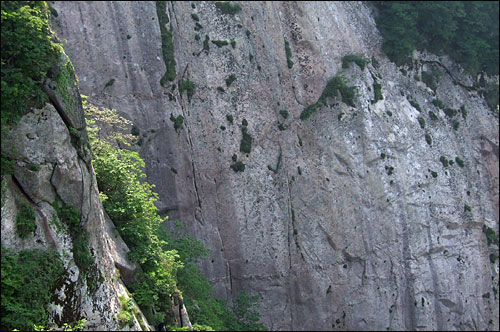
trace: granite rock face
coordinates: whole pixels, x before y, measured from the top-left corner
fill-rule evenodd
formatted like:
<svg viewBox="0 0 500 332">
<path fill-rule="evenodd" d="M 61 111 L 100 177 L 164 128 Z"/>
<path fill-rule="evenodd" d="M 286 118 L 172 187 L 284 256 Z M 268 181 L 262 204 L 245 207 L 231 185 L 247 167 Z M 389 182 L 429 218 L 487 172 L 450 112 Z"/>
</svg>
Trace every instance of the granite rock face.
<svg viewBox="0 0 500 332">
<path fill-rule="evenodd" d="M 52 248 L 59 252 L 64 263 L 65 273 L 55 286 L 54 296 L 48 308 L 53 322 L 58 326 L 68 323 L 72 324 L 82 318 L 86 318 L 85 330 L 116 330 L 120 328 L 116 318 L 121 309 L 120 296 L 128 297 L 126 288 L 115 272 L 115 264 L 127 260 L 128 249 L 114 229 L 112 222 L 104 218 L 103 211 L 92 165 L 79 157 L 78 151 L 83 151 L 82 147 L 76 147 L 71 144 L 70 131 L 53 105 L 48 103 L 41 109 L 36 109 L 22 117 L 17 126 L 8 133 L 6 139 L 6 146 L 14 146 L 17 150 L 13 177 L 5 180 L 7 184 L 2 190 L 1 229 L 2 246 L 18 251 L 29 249 L 43 249 Z M 80 221 L 88 235 L 88 244 L 95 263 L 86 274 L 92 275 L 94 279 L 88 279 L 75 263 L 73 256 L 73 242 L 67 226 L 59 217 L 53 205 L 57 199 L 83 212 Z M 16 231 L 16 217 L 23 205 L 30 205 L 35 211 L 35 233 L 25 239 L 20 239 Z M 132 328 L 139 331 L 142 327 L 136 319 L 144 319 L 141 313 L 135 320 Z M 81 130 L 86 137 L 85 127 Z M 144 321 L 143 326 L 149 325 Z"/>
<path fill-rule="evenodd" d="M 155 2 L 53 2 L 58 14 L 52 21 L 76 70 L 80 89 L 95 104 L 117 109 L 120 114 L 133 121 L 141 133 L 136 148 L 146 162 L 146 173 L 159 194 L 158 207 L 163 214 L 186 224 L 189 232 L 211 249 L 211 256 L 201 267 L 221 297 L 232 300 L 241 289 L 260 296 L 260 315 L 270 330 L 391 329 L 485 330 L 498 328 L 498 259 L 490 261 L 490 254 L 497 252 L 499 247 L 486 241 L 485 225 L 498 233 L 499 203 L 499 154 L 498 117 L 472 87 L 473 79 L 465 75 L 448 59 L 415 52 L 413 64 L 400 70 L 381 51 L 381 39 L 368 6 L 358 2 L 241 2 L 242 10 L 234 15 L 222 14 L 212 2 L 169 2 L 166 7 L 173 38 L 177 79 L 192 80 L 197 86 L 191 99 L 171 85 L 159 85 L 165 69 Z M 300 113 L 319 98 L 329 79 L 343 71 L 349 85 L 357 86 L 354 108 L 333 97 L 306 120 L 299 120 Z M 419 80 L 422 72 L 434 68 L 444 71 L 435 92 Z M 353 63 L 343 70 L 341 58 L 352 53 L 372 60 L 363 70 Z M 244 129 L 252 137 L 250 154 L 239 152 Z M 436 98 L 458 113 L 451 117 L 431 103 Z M 244 172 L 232 171 L 233 154 L 246 165 Z M 175 131 L 170 115 L 183 115 L 183 126 Z M 284 40 L 289 41 L 293 66 L 288 68 Z M 226 40 L 228 45 L 219 47 L 210 41 L 204 49 L 205 35 L 212 41 Z M 375 101 L 375 83 L 381 84 L 382 100 Z M 196 29 L 192 14 L 198 14 L 200 27 Z M 234 74 L 236 78 L 229 87 L 225 80 Z M 285 119 L 278 111 L 287 110 L 290 116 Z M 54 195 L 50 190 L 39 189 L 46 196 Z"/>
</svg>

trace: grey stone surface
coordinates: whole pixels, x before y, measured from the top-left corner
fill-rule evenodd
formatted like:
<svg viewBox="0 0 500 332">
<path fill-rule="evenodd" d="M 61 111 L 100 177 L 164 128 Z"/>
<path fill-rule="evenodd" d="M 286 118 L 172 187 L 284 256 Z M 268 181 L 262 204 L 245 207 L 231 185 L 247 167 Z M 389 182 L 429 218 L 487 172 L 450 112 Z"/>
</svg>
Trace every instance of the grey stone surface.
<svg viewBox="0 0 500 332">
<path fill-rule="evenodd" d="M 160 32 L 154 2 L 54 2 L 59 15 L 53 22 L 75 67 L 81 90 L 91 102 L 116 109 L 140 129 L 143 144 L 135 147 L 146 161 L 147 180 L 155 184 L 160 197 L 157 203 L 163 214 L 187 224 L 187 230 L 211 250 L 210 258 L 201 267 L 222 298 L 233 299 L 243 289 L 260 296 L 262 321 L 271 329 L 318 330 L 341 329 L 382 330 L 389 329 L 425 330 L 498 329 L 498 298 L 492 291 L 498 284 L 498 260 L 491 265 L 488 255 L 499 248 L 488 246 L 481 226 L 486 225 L 498 232 L 498 117 L 470 87 L 471 81 L 445 59 L 416 53 L 414 67 L 404 76 L 381 51 L 381 39 L 369 9 L 361 2 L 241 2 L 242 11 L 234 16 L 219 14 L 213 2 L 195 2 L 196 10 L 187 2 L 173 2 L 166 5 L 173 32 L 177 78 L 189 79 L 198 85 L 192 100 L 158 84 L 165 71 L 161 50 Z M 298 120 L 303 109 L 317 100 L 329 79 L 341 71 L 341 57 L 350 54 L 378 58 L 379 68 L 369 64 L 363 71 L 353 63 L 343 74 L 359 89 L 354 108 L 335 100 L 305 121 Z M 421 82 L 414 79 L 414 74 L 440 63 L 450 70 L 441 77 L 436 95 Z M 465 104 L 468 118 L 454 117 L 461 125 L 455 130 L 450 119 L 430 102 L 437 96 L 449 107 L 458 109 Z M 248 120 L 248 131 L 253 139 L 251 154 L 239 153 L 242 119 Z M 212 40 L 236 40 L 236 48 L 211 44 L 209 53 L 202 52 L 205 34 Z M 233 153 L 247 165 L 243 173 L 235 173 L 230 168 Z M 384 99 L 372 105 L 374 78 L 381 84 Z M 453 160 L 459 156 L 466 165 L 442 167 L 440 156 Z M 184 126 L 176 133 L 169 115 L 184 115 Z M 288 69 L 283 40 L 289 40 L 294 66 Z M 198 14 L 203 29 L 195 32 L 190 13 Z M 275 167 L 281 150 L 281 167 L 274 174 L 267 166 Z M 224 80 L 233 73 L 237 78 L 228 89 Z M 422 107 L 420 114 L 408 101 L 414 98 Z M 291 116 L 284 121 L 278 110 L 287 109 Z M 420 115 L 427 121 L 423 130 L 417 120 Z M 433 145 L 426 144 L 425 133 L 432 135 Z M 431 110 L 440 118 L 435 122 L 428 117 Z M 234 116 L 234 125 L 225 120 L 228 113 Z M 288 127 L 283 131 L 278 130 L 278 121 Z M 114 77 L 114 85 L 105 86 Z M 202 40 L 194 41 L 197 32 Z"/>
</svg>

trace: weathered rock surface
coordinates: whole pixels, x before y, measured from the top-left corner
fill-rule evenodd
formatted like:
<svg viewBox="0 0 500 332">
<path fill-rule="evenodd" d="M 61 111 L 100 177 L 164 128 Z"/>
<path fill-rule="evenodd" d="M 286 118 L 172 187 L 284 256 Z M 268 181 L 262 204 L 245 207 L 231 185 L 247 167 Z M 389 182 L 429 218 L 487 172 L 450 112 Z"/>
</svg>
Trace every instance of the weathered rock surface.
<svg viewBox="0 0 500 332">
<path fill-rule="evenodd" d="M 488 256 L 499 248 L 488 245 L 482 229 L 484 224 L 498 232 L 499 183 L 498 164 L 498 113 L 491 112 L 482 98 L 469 86 L 472 81 L 447 62 L 431 55 L 419 54 L 405 75 L 380 51 L 381 39 L 369 9 L 360 2 L 244 2 L 240 13 L 233 16 L 221 14 L 211 2 L 178 2 L 167 5 L 174 40 L 177 78 L 189 79 L 198 85 L 190 102 L 186 95 L 159 85 L 166 68 L 162 58 L 160 31 L 154 2 L 53 2 L 59 15 L 53 22 L 80 79 L 79 88 L 94 103 L 117 109 L 140 129 L 141 144 L 136 146 L 145 160 L 148 181 L 155 184 L 160 197 L 157 205 L 163 213 L 188 224 L 188 230 L 211 250 L 211 258 L 201 265 L 221 297 L 230 299 L 243 289 L 261 297 L 260 315 L 270 329 L 318 330 L 339 329 L 434 329 L 498 329 L 498 260 L 491 264 Z M 303 122 L 298 117 L 305 107 L 316 102 L 328 80 L 341 71 L 341 56 L 351 54 L 377 59 L 379 64 L 369 63 L 363 71 L 353 63 L 345 72 L 350 84 L 359 87 L 354 108 L 334 99 Z M 435 65 L 445 72 L 435 93 L 413 76 Z M 248 120 L 248 132 L 253 138 L 251 154 L 239 153 L 242 119 Z M 436 96 L 453 110 L 465 106 L 468 116 L 456 115 L 452 120 L 431 103 Z M 205 34 L 212 40 L 236 40 L 236 47 L 210 45 L 209 53 L 202 52 Z M 233 153 L 247 166 L 242 174 L 231 171 Z M 375 80 L 382 85 L 384 99 L 372 104 Z M 176 133 L 170 120 L 171 114 L 184 116 L 183 127 Z M 294 66 L 288 69 L 283 40 L 289 40 Z M 440 161 L 441 155 L 448 160 L 463 159 L 464 168 L 455 163 L 445 168 Z M 197 13 L 203 28 L 197 32 L 190 13 Z M 237 78 L 228 88 L 224 81 L 233 73 Z M 292 115 L 284 120 L 278 112 L 284 108 Z M 422 113 L 410 104 L 409 99 L 419 103 Z M 429 110 L 437 114 L 438 120 L 430 120 Z M 420 126 L 417 117 L 424 117 L 425 129 Z M 425 134 L 432 136 L 432 145 L 426 143 Z M 278 123 L 285 124 L 286 130 L 278 130 Z M 225 119 L 231 113 L 234 125 Z M 453 119 L 460 125 L 454 130 Z"/>
<path fill-rule="evenodd" d="M 83 317 L 87 319 L 84 328 L 92 330 L 119 330 L 116 316 L 121 310 L 119 296 L 128 297 L 126 290 L 115 271 L 115 261 L 120 262 L 126 261 L 127 248 L 117 233 L 112 232 L 113 227 L 106 224 L 111 222 L 105 220 L 92 166 L 87 164 L 78 156 L 77 151 L 70 142 L 70 132 L 56 110 L 50 103 L 42 109 L 38 109 L 22 117 L 17 127 L 7 134 L 7 146 L 11 145 L 17 147 L 16 164 L 14 174 L 7 187 L 1 212 L 2 218 L 1 229 L 2 245 L 17 251 L 28 249 L 44 249 L 51 247 L 57 250 L 62 256 L 66 272 L 65 276 L 56 287 L 54 299 L 49 308 L 53 315 L 54 322 L 60 327 L 64 323 L 72 323 Z M 89 292 L 88 278 L 84 278 L 73 259 L 72 240 L 67 228 L 59 218 L 52 205 L 57 196 L 64 202 L 82 211 L 82 221 L 89 236 L 89 244 L 96 266 L 86 273 L 92 274 L 96 283 L 95 292 Z M 23 204 L 30 204 L 36 212 L 36 230 L 34 235 L 23 240 L 18 237 L 16 230 L 16 215 Z M 140 330 L 140 325 L 136 320 L 133 329 Z M 142 314 L 137 319 L 143 319 Z"/>
</svg>

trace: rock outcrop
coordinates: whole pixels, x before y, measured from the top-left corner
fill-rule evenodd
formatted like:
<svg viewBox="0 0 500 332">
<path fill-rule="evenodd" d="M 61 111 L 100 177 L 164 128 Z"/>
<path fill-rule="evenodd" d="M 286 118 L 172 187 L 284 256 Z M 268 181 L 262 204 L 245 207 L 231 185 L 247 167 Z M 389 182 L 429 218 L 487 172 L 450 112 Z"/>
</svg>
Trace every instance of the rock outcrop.
<svg viewBox="0 0 500 332">
<path fill-rule="evenodd" d="M 141 131 L 136 147 L 145 161 L 148 178 L 159 194 L 158 207 L 163 213 L 188 225 L 188 231 L 212 251 L 209 259 L 201 266 L 222 298 L 230 299 L 243 289 L 260 296 L 260 312 L 265 324 L 272 330 L 384 329 L 435 329 L 439 330 L 498 329 L 498 259 L 489 259 L 499 248 L 487 240 L 484 229 L 491 229 L 498 234 L 499 202 L 499 162 L 498 111 L 492 112 L 471 85 L 471 80 L 446 59 L 417 53 L 411 67 L 398 68 L 380 51 L 381 40 L 370 9 L 361 2 L 244 2 L 236 15 L 224 14 L 211 2 L 171 2 L 167 4 L 168 28 L 172 30 L 177 77 L 171 85 L 159 85 L 166 68 L 163 58 L 159 22 L 154 2 L 53 2 L 58 15 L 52 20 L 78 75 L 80 89 L 95 104 L 117 109 Z M 333 97 L 306 120 L 299 120 L 300 113 L 319 98 L 329 79 L 343 71 L 341 57 L 352 54 L 372 60 L 363 70 L 353 63 L 343 72 L 349 84 L 358 88 L 353 107 Z M 54 188 L 22 187 L 43 202 L 58 192 L 56 182 L 94 191 L 91 181 L 78 173 L 86 171 L 85 164 L 74 159 L 60 170 L 78 174 L 63 181 L 52 174 Z M 435 65 L 444 72 L 435 92 L 416 78 Z M 104 221 L 90 208 L 94 203 L 85 201 L 81 208 L 88 217 L 87 230 Z M 195 82 L 194 95 L 180 94 L 176 84 L 179 79 Z M 43 176 L 49 179 L 58 160 L 41 162 Z M 437 97 L 451 110 L 466 110 L 450 116 L 431 102 Z M 251 137 L 250 153 L 240 151 L 243 131 Z M 234 155 L 246 165 L 243 173 L 231 170 Z M 170 116 L 183 116 L 183 125 L 175 130 Z M 284 42 L 289 42 L 293 65 L 288 65 Z M 383 100 L 375 100 L 376 84 L 380 84 Z M 97 247 L 105 248 L 105 240 L 92 239 Z M 228 41 L 226 46 L 204 41 L 207 34 L 210 41 Z M 290 116 L 284 119 L 279 110 L 286 110 Z M 236 80 L 225 82 L 234 73 Z"/>
</svg>

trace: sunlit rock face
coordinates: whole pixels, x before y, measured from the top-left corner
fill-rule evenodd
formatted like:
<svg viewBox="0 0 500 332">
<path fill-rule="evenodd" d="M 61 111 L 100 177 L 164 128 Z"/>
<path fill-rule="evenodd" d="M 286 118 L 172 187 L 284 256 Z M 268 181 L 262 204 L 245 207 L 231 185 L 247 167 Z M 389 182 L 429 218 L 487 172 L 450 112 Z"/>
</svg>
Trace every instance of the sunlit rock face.
<svg viewBox="0 0 500 332">
<path fill-rule="evenodd" d="M 177 75 L 173 85 L 159 85 L 166 68 L 162 54 L 159 20 L 154 2 L 53 2 L 58 14 L 52 21 L 78 74 L 80 90 L 94 103 L 113 108 L 133 122 L 140 132 L 135 148 L 145 160 L 148 181 L 155 184 L 159 197 L 157 204 L 163 215 L 187 224 L 187 231 L 202 241 L 211 251 L 209 259 L 200 264 L 221 298 L 232 299 L 241 289 L 259 295 L 261 317 L 269 329 L 305 330 L 356 329 L 366 330 L 433 329 L 498 329 L 498 260 L 490 262 L 490 254 L 498 251 L 497 245 L 487 243 L 484 224 L 498 233 L 499 192 L 498 187 L 498 114 L 490 110 L 483 99 L 470 87 L 471 78 L 462 74 L 448 59 L 415 52 L 412 65 L 400 70 L 381 52 L 381 39 L 370 8 L 360 2 L 241 2 L 242 11 L 234 15 L 220 13 L 213 2 L 168 2 L 166 9 L 172 31 Z M 318 100 L 329 79 L 343 71 L 349 86 L 358 86 L 353 106 L 343 103 L 340 98 L 331 98 L 305 121 L 298 118 L 304 109 Z M 439 69 L 444 73 L 435 92 L 419 80 L 422 70 Z M 353 63 L 343 70 L 341 57 L 353 54 L 372 60 L 362 69 Z M 191 99 L 174 84 L 180 79 L 193 81 L 197 86 Z M 250 154 L 239 151 L 244 131 L 252 137 Z M 437 97 L 449 108 L 459 111 L 452 117 L 431 103 Z M 246 166 L 242 173 L 231 170 L 233 155 Z M 170 115 L 184 117 L 183 126 L 175 130 Z M 288 66 L 284 40 L 289 42 L 293 67 Z M 383 100 L 375 100 L 375 84 L 380 84 Z M 219 47 L 211 41 L 225 40 L 229 44 Z M 228 87 L 226 81 L 233 73 L 236 78 Z M 209 35 L 208 50 L 204 47 L 205 35 Z M 286 109 L 289 115 L 286 119 L 278 111 Z"/>
</svg>

